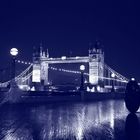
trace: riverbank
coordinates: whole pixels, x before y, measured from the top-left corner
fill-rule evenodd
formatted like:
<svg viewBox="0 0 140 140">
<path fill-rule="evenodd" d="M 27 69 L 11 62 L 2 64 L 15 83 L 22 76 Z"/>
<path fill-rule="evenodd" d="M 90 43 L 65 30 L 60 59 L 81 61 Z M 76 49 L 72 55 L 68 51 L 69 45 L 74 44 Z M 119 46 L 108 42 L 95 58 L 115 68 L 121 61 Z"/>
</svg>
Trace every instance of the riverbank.
<svg viewBox="0 0 140 140">
<path fill-rule="evenodd" d="M 84 91 L 78 92 L 55 92 L 49 93 L 44 91 L 42 92 L 21 92 L 21 91 L 19 92 L 20 96 L 18 94 L 18 98 L 17 102 L 12 102 L 13 103 L 42 103 L 59 102 L 86 102 L 99 101 L 111 99 L 115 100 L 118 99 L 124 99 L 125 93 L 113 92 L 107 93 L 103 92 L 105 93 L 94 92 L 94 93 Z M 3 102 L 11 102 L 12 98 L 10 97 L 10 100 L 6 98 L 9 98 L 9 96 L 14 96 L 13 95 L 13 92 L 12 94 L 7 92 L 8 93 L 1 93 L 1 103 Z M 14 95 L 16 94 L 17 96 L 17 93 L 14 93 Z M 3 99 L 2 97 L 3 95 Z"/>
<path fill-rule="evenodd" d="M 113 92 L 115 93 L 98 93 L 82 92 L 78 92 L 76 93 L 62 93 L 64 94 L 60 93 L 62 94 L 56 93 L 55 95 L 51 94 L 53 95 L 46 95 L 42 93 L 43 94 L 39 93 L 38 94 L 33 93 L 29 94 L 30 93 L 26 94 L 23 94 L 21 97 L 21 102 L 27 103 L 42 102 L 64 102 L 81 101 L 85 102 L 88 101 L 95 101 L 111 99 L 124 99 L 125 93 Z"/>
</svg>

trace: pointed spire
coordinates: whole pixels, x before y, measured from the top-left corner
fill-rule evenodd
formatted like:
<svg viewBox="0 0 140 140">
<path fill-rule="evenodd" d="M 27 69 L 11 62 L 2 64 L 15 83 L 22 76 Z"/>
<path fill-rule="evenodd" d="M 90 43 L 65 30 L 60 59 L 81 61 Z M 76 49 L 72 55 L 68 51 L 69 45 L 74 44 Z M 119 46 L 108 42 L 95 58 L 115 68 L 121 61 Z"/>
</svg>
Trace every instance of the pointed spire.
<svg viewBox="0 0 140 140">
<path fill-rule="evenodd" d="M 91 42 L 89 42 L 89 50 L 92 50 L 93 46 L 93 43 Z"/>
<path fill-rule="evenodd" d="M 43 54 L 43 51 L 42 42 L 40 44 L 40 58 Z"/>
<path fill-rule="evenodd" d="M 49 53 L 48 48 L 46 54 L 47 58 L 49 58 Z"/>
<path fill-rule="evenodd" d="M 37 47 L 33 46 L 33 56 L 37 55 L 36 54 L 36 48 Z"/>
<path fill-rule="evenodd" d="M 46 57 L 45 55 L 45 51 L 43 51 L 43 55 L 41 56 Z"/>
<path fill-rule="evenodd" d="M 96 40 L 95 45 L 95 49 L 99 49 L 101 45 L 100 41 Z"/>
</svg>

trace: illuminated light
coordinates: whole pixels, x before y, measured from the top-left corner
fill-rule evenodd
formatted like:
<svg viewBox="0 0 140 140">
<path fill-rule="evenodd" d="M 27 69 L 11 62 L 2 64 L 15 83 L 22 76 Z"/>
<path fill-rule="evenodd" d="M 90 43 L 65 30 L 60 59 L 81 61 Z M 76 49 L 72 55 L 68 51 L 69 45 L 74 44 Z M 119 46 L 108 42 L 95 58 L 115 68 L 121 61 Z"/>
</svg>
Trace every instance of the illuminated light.
<svg viewBox="0 0 140 140">
<path fill-rule="evenodd" d="M 93 75 L 90 75 L 89 78 L 89 82 L 92 84 L 98 84 L 98 77 Z"/>
<path fill-rule="evenodd" d="M 49 92 L 53 91 L 51 90 L 53 89 L 49 89 Z"/>
<path fill-rule="evenodd" d="M 19 89 L 27 91 L 31 90 L 29 89 L 31 88 L 27 85 L 18 85 Z"/>
<path fill-rule="evenodd" d="M 115 76 L 114 72 L 113 74 L 112 72 L 111 77 L 114 78 Z"/>
<path fill-rule="evenodd" d="M 131 78 L 131 81 L 135 81 L 135 78 Z"/>
<path fill-rule="evenodd" d="M 92 86 L 91 92 L 95 92 L 95 88 L 93 87 Z"/>
<path fill-rule="evenodd" d="M 77 56 L 76 55 L 76 59 L 79 59 L 81 57 Z"/>
<path fill-rule="evenodd" d="M 50 58 L 50 60 L 53 60 L 53 58 Z"/>
<path fill-rule="evenodd" d="M 34 91 L 35 91 L 35 87 L 34 86 L 29 90 Z"/>
<path fill-rule="evenodd" d="M 18 63 L 20 63 L 20 60 L 18 60 Z"/>
<path fill-rule="evenodd" d="M 33 71 L 32 82 L 40 82 L 41 80 L 40 79 L 41 75 L 40 66 L 36 65 L 33 66 Z"/>
<path fill-rule="evenodd" d="M 101 87 L 99 86 L 97 86 L 97 91 L 100 92 L 101 91 Z"/>
<path fill-rule="evenodd" d="M 90 92 L 91 91 L 89 87 L 87 87 L 87 92 Z"/>
<path fill-rule="evenodd" d="M 66 56 L 62 56 L 61 58 L 62 60 L 66 60 Z"/>
<path fill-rule="evenodd" d="M 13 48 L 10 50 L 10 54 L 13 56 L 17 56 L 18 54 L 18 49 L 17 48 Z"/>
<path fill-rule="evenodd" d="M 77 134 L 77 138 L 75 139 L 82 140 L 83 138 L 83 127 L 81 125 L 83 124 L 79 124 L 79 126 L 77 130 L 78 131 Z"/>
<path fill-rule="evenodd" d="M 26 61 L 25 64 L 28 64 Z"/>
<path fill-rule="evenodd" d="M 113 109 L 114 106 L 112 102 L 111 101 L 110 108 L 110 126 L 113 130 L 114 128 L 114 118 L 115 120 L 114 116 L 115 112 L 114 114 L 114 107 Z"/>
<path fill-rule="evenodd" d="M 81 65 L 80 68 L 81 71 L 84 71 L 85 70 L 85 66 L 83 65 Z"/>
<path fill-rule="evenodd" d="M 25 61 L 21 61 L 22 65 L 24 62 Z"/>
<path fill-rule="evenodd" d="M 17 86 L 22 90 L 24 89 L 24 86 L 22 85 Z"/>
<path fill-rule="evenodd" d="M 87 81 L 86 79 L 84 82 L 85 84 L 89 82 Z"/>
</svg>

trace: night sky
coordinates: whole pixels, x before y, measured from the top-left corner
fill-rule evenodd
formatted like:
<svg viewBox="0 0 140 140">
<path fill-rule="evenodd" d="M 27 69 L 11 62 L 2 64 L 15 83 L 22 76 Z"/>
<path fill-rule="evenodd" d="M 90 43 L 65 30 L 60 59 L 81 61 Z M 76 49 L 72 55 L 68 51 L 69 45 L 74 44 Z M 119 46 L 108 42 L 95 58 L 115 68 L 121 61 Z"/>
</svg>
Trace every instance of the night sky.
<svg viewBox="0 0 140 140">
<path fill-rule="evenodd" d="M 32 54 L 33 46 L 38 46 L 42 42 L 43 46 L 49 49 L 50 55 L 52 57 L 59 57 L 63 55 L 70 56 L 82 56 L 88 55 L 89 42 L 95 43 L 95 40 L 100 40 L 104 47 L 103 48 L 105 52 L 105 62 L 116 71 L 129 78 L 131 77 L 135 77 L 140 81 L 140 61 L 139 63 L 140 55 L 140 4 L 135 2 L 135 0 L 130 1 L 128 0 L 122 0 L 118 1 L 110 0 L 90 0 L 92 1 L 84 0 L 63 0 L 65 1 L 57 0 L 43 0 L 45 1 L 37 0 L 5 0 L 1 0 L 0 5 L 0 68 L 4 67 L 4 65 L 10 60 L 10 56 L 9 52 L 10 48 L 15 47 L 19 48 L 19 54 L 18 58 L 24 60 L 32 60 Z"/>
</svg>

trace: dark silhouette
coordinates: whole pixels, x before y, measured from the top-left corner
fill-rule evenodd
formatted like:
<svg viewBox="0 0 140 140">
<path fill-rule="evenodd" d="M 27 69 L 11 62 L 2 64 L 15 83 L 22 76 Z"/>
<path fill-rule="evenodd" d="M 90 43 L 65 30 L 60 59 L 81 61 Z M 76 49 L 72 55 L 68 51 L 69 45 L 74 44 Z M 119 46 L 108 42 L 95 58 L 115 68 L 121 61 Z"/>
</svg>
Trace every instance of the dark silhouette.
<svg viewBox="0 0 140 140">
<path fill-rule="evenodd" d="M 139 121 L 136 114 L 132 113 L 131 113 L 127 116 L 125 126 L 125 136 L 126 140 L 140 140 L 140 126 Z"/>
<path fill-rule="evenodd" d="M 134 113 L 139 109 L 140 101 L 140 91 L 138 83 L 134 80 L 130 80 L 127 85 L 126 87 L 125 98 L 125 103 L 127 108 L 130 112 Z"/>
</svg>

